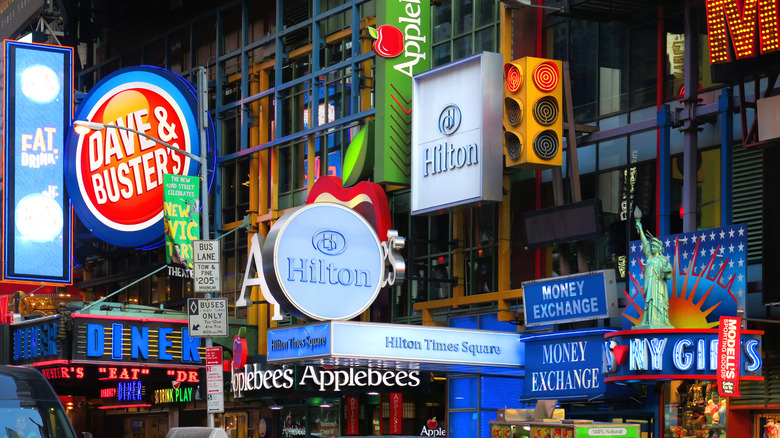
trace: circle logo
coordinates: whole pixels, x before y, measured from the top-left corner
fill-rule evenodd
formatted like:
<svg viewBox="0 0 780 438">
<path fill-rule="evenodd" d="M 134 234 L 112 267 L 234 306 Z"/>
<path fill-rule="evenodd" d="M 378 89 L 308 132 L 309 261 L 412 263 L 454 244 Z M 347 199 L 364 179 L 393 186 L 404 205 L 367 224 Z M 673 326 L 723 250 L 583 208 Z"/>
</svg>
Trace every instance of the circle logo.
<svg viewBox="0 0 780 438">
<path fill-rule="evenodd" d="M 271 294 L 282 307 L 298 318 L 309 320 L 344 320 L 353 318 L 367 309 L 379 293 L 385 270 L 385 262 L 381 244 L 373 227 L 358 213 L 352 209 L 336 203 L 319 202 L 295 208 L 282 216 L 273 226 L 263 247 L 264 273 Z"/>
<path fill-rule="evenodd" d="M 342 234 L 337 231 L 331 230 L 325 230 L 317 233 L 312 237 L 312 244 L 317 250 L 326 255 L 331 256 L 339 255 L 345 251 L 347 246 L 346 240 Z"/>
<path fill-rule="evenodd" d="M 439 131 L 446 135 L 451 135 L 459 128 L 461 121 L 461 112 L 458 106 L 454 104 L 447 104 L 440 114 L 438 123 Z"/>
<path fill-rule="evenodd" d="M 76 210 L 82 220 L 99 239 L 118 246 L 141 246 L 163 238 L 163 174 L 196 175 L 198 163 L 154 141 L 130 131 L 108 126 L 100 131 L 94 131 L 81 135 L 70 131 L 67 143 L 66 164 L 66 181 Z M 85 98 L 74 120 L 84 120 L 136 130 L 184 151 L 199 155 L 200 147 L 196 116 L 196 102 L 190 85 L 182 78 L 169 71 L 153 67 L 144 66 L 121 70 L 104 79 Z"/>
</svg>

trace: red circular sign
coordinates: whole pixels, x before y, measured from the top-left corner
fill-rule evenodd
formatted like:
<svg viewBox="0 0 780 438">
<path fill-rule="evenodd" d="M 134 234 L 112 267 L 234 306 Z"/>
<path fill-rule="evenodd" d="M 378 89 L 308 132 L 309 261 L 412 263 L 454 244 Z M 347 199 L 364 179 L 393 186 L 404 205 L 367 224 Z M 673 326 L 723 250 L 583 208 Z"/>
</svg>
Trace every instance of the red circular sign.
<svg viewBox="0 0 780 438">
<path fill-rule="evenodd" d="M 79 144 L 81 152 L 78 156 L 77 173 L 85 200 L 107 220 L 120 225 L 129 225 L 156 220 L 161 213 L 163 186 L 163 173 L 185 174 L 185 157 L 155 142 L 134 133 L 115 128 L 108 127 L 100 131 L 95 131 L 83 136 Z M 179 148 L 188 144 L 186 125 L 178 110 L 160 91 L 147 88 L 136 87 L 121 90 L 106 97 L 90 116 L 90 120 L 135 129 Z"/>
</svg>

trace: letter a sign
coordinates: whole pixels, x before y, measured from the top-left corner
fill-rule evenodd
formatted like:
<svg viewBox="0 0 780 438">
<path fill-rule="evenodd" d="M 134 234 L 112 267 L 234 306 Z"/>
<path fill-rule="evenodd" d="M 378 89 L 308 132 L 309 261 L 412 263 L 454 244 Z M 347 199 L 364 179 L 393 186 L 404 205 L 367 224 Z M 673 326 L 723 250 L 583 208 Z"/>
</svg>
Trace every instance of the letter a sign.
<svg viewBox="0 0 780 438">
<path fill-rule="evenodd" d="M 247 307 L 254 304 L 251 299 L 246 297 L 246 292 L 248 287 L 259 286 L 262 296 L 272 307 L 272 320 L 277 321 L 283 319 L 278 302 L 275 299 L 270 292 L 262 269 L 263 263 L 260 239 L 261 235 L 256 233 L 250 238 L 250 252 L 245 271 L 241 293 L 235 305 L 238 307 Z M 254 270 L 256 277 L 249 275 Z"/>
</svg>

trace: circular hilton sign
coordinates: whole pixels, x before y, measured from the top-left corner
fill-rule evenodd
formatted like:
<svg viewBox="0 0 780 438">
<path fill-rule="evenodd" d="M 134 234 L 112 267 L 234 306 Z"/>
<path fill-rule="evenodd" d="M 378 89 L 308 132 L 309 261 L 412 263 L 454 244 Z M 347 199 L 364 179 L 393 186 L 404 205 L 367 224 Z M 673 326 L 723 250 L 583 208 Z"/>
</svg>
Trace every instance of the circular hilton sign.
<svg viewBox="0 0 780 438">
<path fill-rule="evenodd" d="M 140 246 L 160 239 L 163 235 L 163 174 L 196 175 L 198 163 L 155 142 L 129 131 L 107 127 L 102 130 L 80 135 L 74 132 L 69 133 L 66 157 L 66 180 L 73 204 L 83 223 L 100 239 L 118 246 Z M 199 155 L 200 148 L 196 114 L 197 104 L 192 86 L 174 72 L 149 66 L 141 66 L 121 70 L 107 77 L 95 86 L 79 107 L 75 119 L 127 127 L 163 141 L 177 148 Z"/>
<path fill-rule="evenodd" d="M 265 267 L 265 276 L 271 293 L 280 305 L 296 317 L 309 320 L 334 320 L 351 319 L 366 310 L 375 299 L 380 289 L 384 273 L 384 257 L 380 242 L 373 228 L 360 214 L 349 208 L 338 204 L 324 202 L 311 204 L 294 209 L 287 213 L 274 224 L 263 247 L 263 260 L 272 260 Z"/>
</svg>

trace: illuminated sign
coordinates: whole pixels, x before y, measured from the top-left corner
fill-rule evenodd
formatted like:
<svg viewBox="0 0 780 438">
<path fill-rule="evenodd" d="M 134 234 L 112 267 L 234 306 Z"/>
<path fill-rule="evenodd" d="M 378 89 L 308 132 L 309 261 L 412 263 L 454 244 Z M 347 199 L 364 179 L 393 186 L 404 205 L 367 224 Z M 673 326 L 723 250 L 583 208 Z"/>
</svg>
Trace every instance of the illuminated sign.
<svg viewBox="0 0 780 438">
<path fill-rule="evenodd" d="M 293 209 L 281 217 L 273 226 L 263 247 L 262 254 L 258 252 L 259 242 L 253 238 L 247 265 L 247 274 L 254 265 L 263 267 L 263 274 L 259 280 L 248 281 L 246 276 L 239 301 L 245 301 L 246 285 L 260 285 L 264 297 L 274 304 L 279 303 L 292 314 L 301 319 L 324 320 L 351 319 L 366 310 L 374 300 L 381 288 L 403 279 L 403 260 L 398 252 L 405 244 L 395 231 L 388 231 L 388 241 L 380 242 L 374 229 L 363 216 L 352 209 L 336 203 L 318 202 Z M 270 262 L 263 264 L 263 259 Z"/>
<path fill-rule="evenodd" d="M 49 380 L 65 379 L 70 380 L 75 379 L 80 380 L 85 378 L 85 371 L 84 367 L 65 366 L 56 367 L 39 369 L 45 378 Z"/>
<path fill-rule="evenodd" d="M 739 311 L 745 309 L 745 299 L 747 288 L 747 225 L 741 224 L 660 237 L 664 250 L 673 268 L 672 279 L 668 280 L 669 318 L 672 325 L 679 329 L 710 329 L 718 326 L 720 316 L 737 316 Z M 644 294 L 643 283 L 645 258 L 640 241 L 631 241 L 629 249 L 629 291 L 624 293 L 628 303 L 623 312 L 623 330 L 641 324 L 644 310 Z"/>
<path fill-rule="evenodd" d="M 117 392 L 117 400 L 121 402 L 124 401 L 139 401 L 143 400 L 143 394 L 144 394 L 142 382 L 133 380 L 135 381 L 120 382 L 118 383 Z"/>
<path fill-rule="evenodd" d="M 741 323 L 741 318 L 728 317 L 722 316 L 718 334 L 719 354 L 717 364 L 717 379 L 719 395 L 723 397 L 739 397 L 739 385 L 740 371 L 739 367 L 740 359 Z"/>
<path fill-rule="evenodd" d="M 150 375 L 150 370 L 146 368 L 137 368 L 115 367 L 100 367 L 96 370 L 98 371 L 98 380 L 137 380 L 141 376 Z"/>
<path fill-rule="evenodd" d="M 236 397 L 243 397 L 244 393 L 262 390 L 285 390 L 327 392 L 336 392 L 374 389 L 381 388 L 388 389 L 392 388 L 396 391 L 416 388 L 421 385 L 422 381 L 419 370 L 381 370 L 370 368 L 340 367 L 318 367 L 309 365 L 298 368 L 300 372 L 296 374 L 296 369 L 292 367 L 274 368 L 268 368 L 259 363 L 245 364 L 244 369 L 231 369 L 231 385 L 232 391 Z"/>
<path fill-rule="evenodd" d="M 65 185 L 64 145 L 73 114 L 72 91 L 73 52 L 71 48 L 5 41 L 4 72 L 4 127 L 4 214 L 3 277 L 10 280 L 60 285 L 71 283 L 72 234 L 70 201 Z"/>
<path fill-rule="evenodd" d="M 132 362 L 170 366 L 192 364 L 202 364 L 205 351 L 201 344 L 201 339 L 191 337 L 185 321 L 175 323 L 170 320 L 160 319 L 109 319 L 87 318 L 82 315 L 74 315 L 74 333 L 73 360 L 120 362 Z"/>
<path fill-rule="evenodd" d="M 269 362 L 284 362 L 293 359 L 318 359 L 363 358 L 373 361 L 390 360 L 394 362 L 403 362 L 476 366 L 480 365 L 511 368 L 523 367 L 525 346 L 517 333 L 499 332 L 438 327 L 415 326 L 402 324 L 365 324 L 343 321 L 332 321 L 324 324 L 270 329 L 268 333 L 269 348 L 267 357 Z"/>
<path fill-rule="evenodd" d="M 780 50 L 780 18 L 778 14 L 778 0 L 707 0 L 706 3 L 710 58 L 711 65 L 733 61 L 729 48 L 732 48 L 737 60 Z"/>
<path fill-rule="evenodd" d="M 718 329 L 699 330 L 658 329 L 656 330 L 627 330 L 606 334 L 602 349 L 602 370 L 606 376 L 605 382 L 651 380 L 697 379 L 716 380 L 719 358 Z M 764 331 L 746 330 L 742 334 L 739 350 L 740 354 L 739 375 L 740 380 L 764 380 L 761 376 L 761 337 Z"/>
<path fill-rule="evenodd" d="M 601 351 L 605 333 L 609 330 L 598 329 L 589 331 L 561 332 L 524 338 L 526 351 L 526 372 L 524 398 L 535 399 L 572 399 L 583 398 L 587 399 L 604 394 L 607 388 L 602 373 Z"/>
<path fill-rule="evenodd" d="M 100 131 L 93 131 L 83 135 L 70 131 L 66 159 L 68 185 L 75 209 L 86 226 L 100 239 L 118 246 L 139 246 L 163 238 L 163 196 L 164 174 L 196 175 L 198 163 L 151 140 L 128 131 L 108 127 Z M 191 84 L 173 72 L 149 66 L 139 66 L 120 70 L 100 81 L 85 98 L 77 111 L 76 120 L 83 120 L 131 128 L 198 156 L 201 147 L 196 119 L 196 102 Z"/>
<path fill-rule="evenodd" d="M 416 75 L 413 84 L 412 143 L 411 184 L 412 191 L 411 202 L 412 214 L 428 213 L 456 206 L 463 206 L 489 201 L 500 201 L 502 197 L 503 152 L 500 146 L 502 142 L 502 84 L 500 80 L 503 62 L 502 55 L 495 53 L 483 52 L 471 57 Z"/>
<path fill-rule="evenodd" d="M 193 401 L 193 387 L 178 387 L 176 388 L 156 389 L 153 394 L 153 403 L 158 404 L 184 403 Z"/>
<path fill-rule="evenodd" d="M 60 357 L 59 340 L 58 336 L 59 328 L 59 316 L 54 316 L 40 320 L 12 325 L 12 338 L 13 346 L 12 359 L 14 363 L 23 363 L 35 360 L 40 361 L 45 358 L 50 359 Z"/>
<path fill-rule="evenodd" d="M 605 270 L 592 274 L 580 274 L 558 277 L 523 283 L 525 325 L 529 327 L 618 316 L 617 296 L 614 270 Z"/>
<path fill-rule="evenodd" d="M 427 70 L 430 66 L 430 33 L 431 11 L 429 0 L 412 1 L 399 1 L 383 0 L 377 3 L 377 24 L 381 24 L 376 30 L 376 39 L 373 49 L 377 52 L 376 65 L 376 140 L 375 164 L 374 183 L 391 183 L 408 185 L 410 181 L 410 168 L 412 161 L 411 141 L 412 105 L 412 79 L 414 75 Z"/>
</svg>

